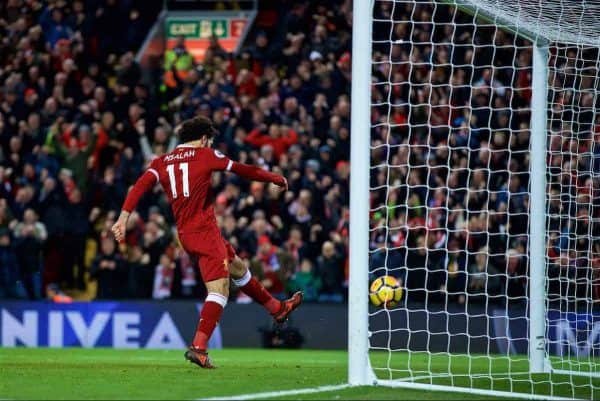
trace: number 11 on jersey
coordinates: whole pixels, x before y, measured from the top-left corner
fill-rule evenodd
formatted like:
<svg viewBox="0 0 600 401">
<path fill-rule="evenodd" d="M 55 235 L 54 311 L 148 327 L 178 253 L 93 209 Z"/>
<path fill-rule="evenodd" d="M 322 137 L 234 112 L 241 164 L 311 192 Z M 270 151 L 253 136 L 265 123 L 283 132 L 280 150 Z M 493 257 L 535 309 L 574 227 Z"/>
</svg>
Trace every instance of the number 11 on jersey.
<svg viewBox="0 0 600 401">
<path fill-rule="evenodd" d="M 178 168 L 182 173 L 183 197 L 189 197 L 189 185 L 188 162 L 184 163 L 179 163 Z M 174 199 L 178 197 L 177 188 L 177 182 L 175 174 L 175 165 L 170 163 L 166 168 L 169 178 L 172 195 Z"/>
</svg>

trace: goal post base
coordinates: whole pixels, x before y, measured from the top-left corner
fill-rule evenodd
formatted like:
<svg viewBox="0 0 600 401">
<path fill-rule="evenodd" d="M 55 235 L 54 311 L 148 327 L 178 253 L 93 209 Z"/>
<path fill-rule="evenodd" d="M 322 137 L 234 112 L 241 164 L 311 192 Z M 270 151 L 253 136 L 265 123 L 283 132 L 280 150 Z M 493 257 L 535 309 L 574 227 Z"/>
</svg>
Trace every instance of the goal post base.
<svg viewBox="0 0 600 401">
<path fill-rule="evenodd" d="M 377 384 L 377 379 L 371 366 L 370 361 L 367 354 L 365 365 L 363 369 L 354 369 L 354 375 L 349 376 L 348 384 L 353 387 L 360 386 L 369 386 Z"/>
<path fill-rule="evenodd" d="M 529 373 L 534 374 L 548 374 L 557 371 L 552 368 L 552 363 L 550 359 L 545 355 L 544 355 L 542 359 L 543 359 L 541 366 L 541 369 L 535 369 L 536 366 L 530 361 L 530 366 Z"/>
</svg>

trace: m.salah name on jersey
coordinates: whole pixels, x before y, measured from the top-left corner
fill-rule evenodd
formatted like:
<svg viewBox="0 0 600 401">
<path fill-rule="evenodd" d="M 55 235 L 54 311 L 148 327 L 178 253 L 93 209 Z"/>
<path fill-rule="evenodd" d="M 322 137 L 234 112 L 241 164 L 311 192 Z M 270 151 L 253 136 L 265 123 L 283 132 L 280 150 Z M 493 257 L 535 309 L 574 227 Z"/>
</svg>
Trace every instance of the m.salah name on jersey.
<svg viewBox="0 0 600 401">
<path fill-rule="evenodd" d="M 195 154 L 195 150 L 187 150 L 187 151 L 180 153 L 175 153 L 167 155 L 164 158 L 164 162 L 169 162 L 175 160 L 183 160 L 194 156 Z"/>
</svg>

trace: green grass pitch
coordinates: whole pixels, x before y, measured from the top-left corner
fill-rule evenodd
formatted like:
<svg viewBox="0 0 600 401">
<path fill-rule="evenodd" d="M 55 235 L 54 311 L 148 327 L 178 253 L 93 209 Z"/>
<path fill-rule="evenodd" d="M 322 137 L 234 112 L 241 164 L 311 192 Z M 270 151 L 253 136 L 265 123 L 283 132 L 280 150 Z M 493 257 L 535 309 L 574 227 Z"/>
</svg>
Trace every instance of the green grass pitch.
<svg viewBox="0 0 600 401">
<path fill-rule="evenodd" d="M 342 351 L 230 349 L 212 351 L 211 356 L 219 369 L 202 370 L 184 361 L 182 351 L 90 349 L 52 349 L 0 348 L 0 399 L 195 399 L 307 388 L 345 383 L 347 374 L 347 353 Z M 412 390 L 381 387 L 357 387 L 328 392 L 279 397 L 278 399 L 410 399 L 429 400 L 454 399 L 461 400 L 474 398 L 466 394 Z M 411 369 L 424 371 L 437 364 L 444 365 L 449 360 L 431 358 L 414 353 L 410 358 Z M 477 372 L 487 372 L 490 368 L 489 358 L 471 358 L 471 363 L 464 357 L 465 366 L 460 373 L 471 372 L 476 378 Z M 458 383 L 486 386 L 491 384 L 475 378 L 462 377 L 454 380 Z M 584 393 L 590 379 L 583 378 L 575 396 L 590 399 L 589 389 Z M 373 364 L 381 366 L 388 362 L 388 353 L 382 352 L 372 356 Z M 390 364 L 396 366 L 407 366 L 406 354 L 394 354 Z M 510 390 L 506 380 L 498 379 L 493 385 L 496 390 Z M 554 389 L 554 395 L 572 396 L 571 390 L 564 386 Z M 540 379 L 541 386 L 534 391 L 547 391 L 543 386 L 544 380 Z M 476 396 L 477 399 L 496 399 L 492 397 Z M 452 360 L 453 365 L 464 364 L 459 360 Z M 440 385 L 447 379 L 440 379 Z"/>
</svg>

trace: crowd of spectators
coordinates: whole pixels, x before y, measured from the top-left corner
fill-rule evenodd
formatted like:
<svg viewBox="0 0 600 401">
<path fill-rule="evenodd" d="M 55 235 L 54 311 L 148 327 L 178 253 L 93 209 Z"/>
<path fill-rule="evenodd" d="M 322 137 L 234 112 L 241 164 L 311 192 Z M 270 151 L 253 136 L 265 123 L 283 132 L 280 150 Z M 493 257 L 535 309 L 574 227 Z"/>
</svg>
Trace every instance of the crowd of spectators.
<svg viewBox="0 0 600 401">
<path fill-rule="evenodd" d="M 372 198 L 371 229 L 371 271 L 373 276 L 389 273 L 398 277 L 405 284 L 407 301 L 449 302 L 459 304 L 484 303 L 492 306 L 525 303 L 529 283 L 529 184 L 532 53 L 531 43 L 447 5 L 375 1 L 374 48 L 372 103 L 372 165 L 377 167 L 371 175 Z M 585 304 L 591 298 L 600 299 L 600 224 L 595 223 L 600 215 L 600 143 L 597 138 L 600 126 L 594 118 L 598 50 L 556 46 L 551 48 L 549 64 L 551 113 L 548 126 L 550 150 L 547 260 L 548 294 L 551 300 L 579 299 Z"/>
<path fill-rule="evenodd" d="M 214 145 L 234 160 L 256 164 L 287 176 L 290 190 L 282 194 L 264 183 L 247 182 L 229 174 L 214 175 L 215 210 L 223 233 L 266 286 L 275 296 L 284 297 L 290 291 L 304 289 L 308 301 L 342 301 L 345 297 L 348 236 L 350 40 L 351 2 L 335 1 L 335 7 L 305 2 L 279 2 L 275 17 L 256 25 L 239 55 L 226 53 L 215 39 L 200 64 L 192 60 L 183 39 L 165 55 L 160 82 L 149 82 L 133 56 L 153 21 L 142 16 L 147 2 L 104 0 L 47 1 L 9 0 L 0 7 L 0 297 L 38 298 L 61 291 L 87 298 L 153 298 L 200 297 L 204 290 L 194 261 L 179 246 L 171 212 L 159 186 L 144 198 L 130 220 L 125 244 L 116 244 L 108 230 L 120 210 L 126 192 L 152 158 L 169 151 L 179 142 L 173 128 L 185 119 L 201 113 L 213 119 L 221 132 Z M 234 291 L 231 296 L 244 303 L 245 299 Z"/>
<path fill-rule="evenodd" d="M 346 297 L 348 256 L 350 123 L 351 1 L 342 0 L 326 2 L 276 1 L 275 17 L 256 24 L 239 55 L 226 53 L 214 39 L 200 64 L 193 60 L 183 39 L 165 53 L 159 80 L 147 81 L 134 57 L 155 15 L 134 1 L 97 0 L 9 0 L 0 7 L 0 297 L 41 298 L 48 284 L 52 294 L 71 289 L 86 290 L 94 298 L 155 298 L 200 297 L 204 290 L 194 261 L 179 247 L 169 206 L 158 186 L 144 198 L 130 220 L 125 245 L 116 244 L 108 230 L 116 218 L 128 188 L 153 158 L 173 149 L 179 143 L 173 127 L 197 113 L 212 118 L 220 132 L 214 146 L 233 159 L 280 173 L 289 179 L 289 191 L 281 194 L 275 187 L 225 174 L 214 175 L 215 210 L 221 230 L 269 291 L 279 298 L 302 289 L 308 301 L 342 302 Z M 473 17 L 458 14 L 449 6 L 375 1 L 372 108 L 371 241 L 370 278 L 386 273 L 397 276 L 404 283 L 408 301 L 499 302 L 524 300 L 527 289 L 529 150 L 531 45 L 497 28 L 473 24 Z M 598 173 L 600 163 L 565 158 L 561 150 L 600 155 L 592 140 L 593 123 L 584 109 L 591 107 L 587 81 L 571 94 L 555 91 L 551 147 L 554 153 L 551 198 L 557 219 L 551 221 L 548 252 L 555 277 L 591 278 L 592 270 L 583 268 L 599 244 L 584 241 L 586 233 L 595 231 L 584 218 L 591 210 L 580 205 L 599 202 L 592 193 L 592 177 L 572 173 L 572 165 Z M 558 72 L 556 86 L 565 86 L 573 55 L 552 56 Z M 579 200 L 565 209 L 565 187 Z M 231 297 L 242 303 L 249 300 L 233 289 Z"/>
<path fill-rule="evenodd" d="M 524 42 L 490 26 L 478 26 L 469 15 L 457 13 L 449 6 L 416 5 L 404 3 L 392 8 L 388 2 L 376 2 L 374 32 L 374 67 L 372 164 L 379 167 L 371 177 L 373 214 L 371 220 L 372 271 L 378 275 L 384 265 L 406 285 L 408 301 L 450 301 L 462 304 L 483 301 L 493 303 L 509 296 L 514 301 L 522 300 L 526 292 L 527 199 L 530 97 L 531 49 Z M 375 207 L 387 203 L 387 209 Z M 387 23 L 393 19 L 400 22 L 393 24 Z"/>
<path fill-rule="evenodd" d="M 107 178 L 122 165 L 118 154 L 126 151 L 123 136 L 117 136 L 124 131 L 127 106 L 135 102 L 140 73 L 133 60 L 133 51 L 139 47 L 161 6 L 160 1 L 26 0 L 8 0 L 0 4 L 0 252 L 0 297 L 39 299 L 46 295 L 46 286 L 50 285 L 52 294 L 60 293 L 59 284 L 66 288 L 85 289 L 88 266 L 85 259 L 88 238 L 95 238 L 94 225 L 110 210 L 99 211 L 110 198 L 109 192 L 115 188 Z M 105 194 L 98 197 L 96 190 Z"/>
</svg>

